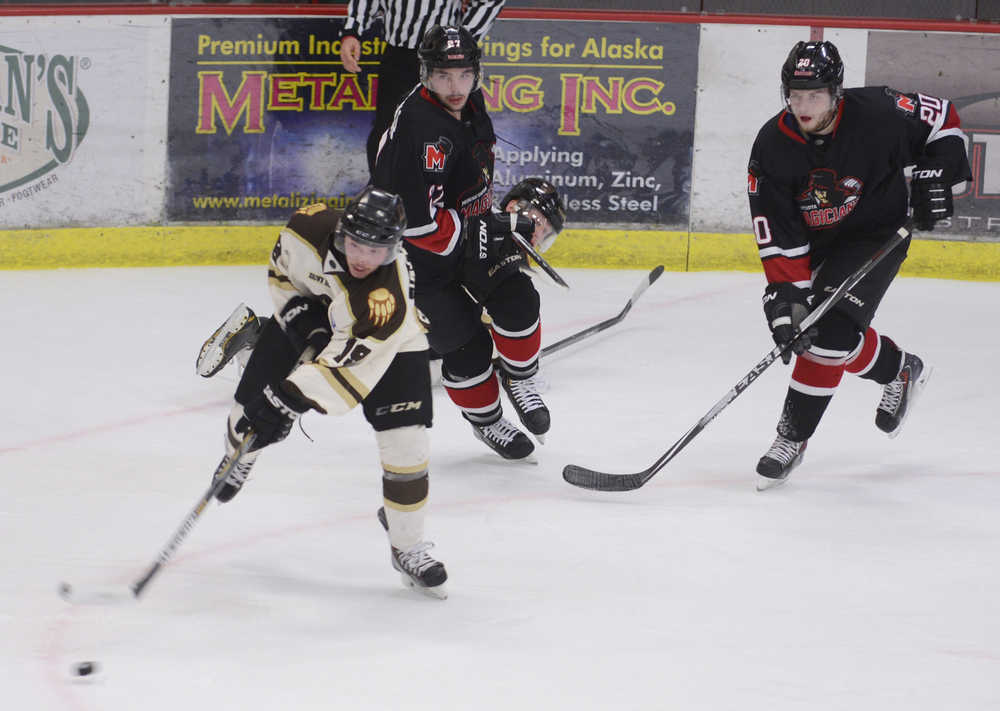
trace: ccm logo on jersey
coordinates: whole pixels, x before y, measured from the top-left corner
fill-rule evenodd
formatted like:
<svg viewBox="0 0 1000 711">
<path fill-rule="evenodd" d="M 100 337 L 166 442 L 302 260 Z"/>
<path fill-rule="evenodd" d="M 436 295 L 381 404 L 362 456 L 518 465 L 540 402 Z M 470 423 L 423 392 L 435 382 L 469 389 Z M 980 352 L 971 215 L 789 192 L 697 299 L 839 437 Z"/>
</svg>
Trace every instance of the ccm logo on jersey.
<svg viewBox="0 0 1000 711">
<path fill-rule="evenodd" d="M 380 416 L 392 413 L 397 413 L 420 409 L 422 405 L 422 401 L 406 401 L 378 407 L 375 411 L 375 416 Z"/>
<path fill-rule="evenodd" d="M 451 152 L 452 144 L 446 137 L 441 136 L 436 143 L 424 143 L 424 169 L 428 171 L 441 172 L 443 171 L 448 154 Z"/>
<path fill-rule="evenodd" d="M 923 179 L 943 178 L 943 169 L 937 168 L 939 169 L 930 169 L 914 170 L 912 178 Z"/>
</svg>

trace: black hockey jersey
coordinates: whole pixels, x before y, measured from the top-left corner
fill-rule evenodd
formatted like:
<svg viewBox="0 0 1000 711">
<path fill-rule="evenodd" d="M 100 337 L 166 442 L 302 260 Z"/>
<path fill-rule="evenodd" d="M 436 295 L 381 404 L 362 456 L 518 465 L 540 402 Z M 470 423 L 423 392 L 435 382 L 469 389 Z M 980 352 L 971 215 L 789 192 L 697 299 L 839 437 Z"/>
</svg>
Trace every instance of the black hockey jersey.
<svg viewBox="0 0 1000 711">
<path fill-rule="evenodd" d="M 452 253 L 460 242 L 464 222 L 468 217 L 486 214 L 492 207 L 495 133 L 480 90 L 472 92 L 459 120 L 449 113 L 425 87 L 418 86 L 397 108 L 393 123 L 383 136 L 373 176 L 373 185 L 400 195 L 404 202 L 408 225 L 403 237 L 412 245 L 436 254 L 445 255 Z"/>
<path fill-rule="evenodd" d="M 846 89 L 830 135 L 802 135 L 791 112 L 783 111 L 762 126 L 752 149 L 748 173 L 748 195 L 757 244 L 768 282 L 791 282 L 803 287 L 810 284 L 812 266 L 820 262 L 829 246 L 839 240 L 870 239 L 889 234 L 905 223 L 909 199 L 903 169 L 918 162 L 941 167 L 952 185 L 972 178 L 959 118 L 950 101 L 917 93 L 904 94 L 884 86 Z"/>
</svg>

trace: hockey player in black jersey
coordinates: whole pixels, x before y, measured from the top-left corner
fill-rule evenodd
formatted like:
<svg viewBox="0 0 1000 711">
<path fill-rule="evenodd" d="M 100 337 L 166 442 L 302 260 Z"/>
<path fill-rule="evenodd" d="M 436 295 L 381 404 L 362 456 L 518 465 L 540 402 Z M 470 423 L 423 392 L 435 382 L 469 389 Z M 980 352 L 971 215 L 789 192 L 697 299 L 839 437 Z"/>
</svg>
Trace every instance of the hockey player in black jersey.
<svg viewBox="0 0 1000 711">
<path fill-rule="evenodd" d="M 493 211 L 494 130 L 480 90 L 480 50 L 469 32 L 462 27 L 436 26 L 426 33 L 418 51 L 422 81 L 398 107 L 393 122 L 383 136 L 373 175 L 373 184 L 399 194 L 405 203 L 408 224 L 404 241 L 416 274 L 416 303 L 431 323 L 428 337 L 431 347 L 442 356 L 442 383 L 478 438 L 506 459 L 522 459 L 535 449 L 529 437 L 503 417 L 499 389 L 505 390 L 523 425 L 540 440 L 550 428 L 550 414 L 540 395 L 536 382 L 541 337 L 538 294 L 529 278 L 520 271 L 525 259 L 510 237 L 513 230 L 530 239 L 535 228 L 532 220 L 519 212 L 503 213 Z M 484 307 L 492 320 L 489 333 L 483 329 L 479 315 Z M 494 343 L 499 354 L 500 374 L 495 373 L 492 361 Z"/>
<path fill-rule="evenodd" d="M 844 65 L 835 46 L 829 42 L 798 42 L 792 49 L 781 70 L 782 93 L 786 107 L 759 130 L 749 161 L 748 192 L 755 235 L 767 282 L 763 301 L 764 313 L 776 344 L 790 346 L 783 357 L 788 364 L 793 350 L 797 357 L 772 446 L 757 464 L 759 490 L 782 482 L 797 465 L 845 371 L 882 385 L 882 396 L 876 410 L 875 426 L 894 438 L 931 373 L 918 355 L 904 351 L 870 325 L 880 302 L 906 256 L 909 240 L 894 250 L 815 325 L 793 341 L 800 320 L 883 245 L 907 219 L 908 196 L 904 168 L 914 166 L 908 199 L 915 228 L 932 231 L 935 222 L 953 214 L 952 185 L 972 179 L 958 115 L 951 101 L 918 93 L 904 93 L 885 87 L 842 89 Z"/>
<path fill-rule="evenodd" d="M 270 258 L 268 281 L 276 312 L 259 335 L 236 392 L 227 427 L 226 454 L 216 471 L 223 472 L 248 430 L 257 435 L 253 448 L 233 467 L 216 498 L 228 502 L 242 489 L 261 448 L 285 439 L 297 418 L 308 409 L 335 415 L 345 414 L 359 404 L 374 430 L 382 466 L 383 505 L 378 514 L 389 535 L 392 566 L 401 573 L 405 583 L 435 597 L 445 597 L 446 567 L 427 553 L 432 544 L 423 540 L 424 508 L 428 493 L 429 426 L 433 415 L 425 328 L 413 303 L 411 269 L 399 246 L 406 223 L 400 197 L 369 186 L 341 213 L 318 203 L 298 210 L 281 231 Z M 315 349 L 315 355 L 298 362 L 307 347 Z"/>
</svg>

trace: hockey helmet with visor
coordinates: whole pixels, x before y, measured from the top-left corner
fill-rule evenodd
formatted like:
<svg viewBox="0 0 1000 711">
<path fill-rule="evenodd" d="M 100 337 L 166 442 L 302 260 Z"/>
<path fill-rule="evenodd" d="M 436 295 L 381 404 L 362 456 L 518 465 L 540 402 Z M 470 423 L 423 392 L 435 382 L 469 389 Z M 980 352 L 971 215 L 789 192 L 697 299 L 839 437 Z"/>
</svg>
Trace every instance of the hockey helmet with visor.
<svg viewBox="0 0 1000 711">
<path fill-rule="evenodd" d="M 345 252 L 345 241 L 347 237 L 360 245 L 377 248 L 389 248 L 381 264 L 389 264 L 396 259 L 406 225 L 405 209 L 401 198 L 393 193 L 368 185 L 345 209 L 333 232 L 333 245 L 340 252 Z"/>
<path fill-rule="evenodd" d="M 513 201 L 515 211 L 533 219 L 536 224 L 536 231 L 532 241 L 538 252 L 544 252 L 553 244 L 557 235 L 562 231 L 565 220 L 565 207 L 555 187 L 549 182 L 540 178 L 526 178 L 515 185 L 503 198 L 501 204 L 505 210 Z M 538 231 L 539 225 L 543 226 L 542 231 Z"/>
</svg>

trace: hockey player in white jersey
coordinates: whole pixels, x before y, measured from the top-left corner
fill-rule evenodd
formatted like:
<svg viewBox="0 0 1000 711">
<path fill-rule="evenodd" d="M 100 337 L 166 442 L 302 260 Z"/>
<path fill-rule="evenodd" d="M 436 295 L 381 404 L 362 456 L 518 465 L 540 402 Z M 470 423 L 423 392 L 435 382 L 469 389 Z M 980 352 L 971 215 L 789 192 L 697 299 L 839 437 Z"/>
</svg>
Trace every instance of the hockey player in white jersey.
<svg viewBox="0 0 1000 711">
<path fill-rule="evenodd" d="M 432 416 L 426 330 L 412 297 L 412 274 L 400 243 L 406 223 L 401 199 L 391 193 L 368 186 L 342 214 L 319 203 L 299 209 L 281 231 L 269 261 L 268 282 L 276 313 L 257 339 L 246 376 L 241 380 L 227 425 L 226 454 L 217 471 L 221 473 L 248 431 L 257 435 L 252 450 L 234 467 L 217 497 L 228 502 L 241 490 L 261 449 L 284 439 L 302 413 L 312 409 L 324 414 L 343 415 L 359 404 L 375 432 L 382 468 L 383 506 L 378 515 L 388 532 L 393 567 L 400 571 L 405 583 L 435 597 L 445 598 L 446 567 L 427 553 L 432 544 L 424 540 L 424 507 L 428 494 L 429 428 Z M 316 356 L 297 362 L 308 346 L 317 350 Z"/>
</svg>

